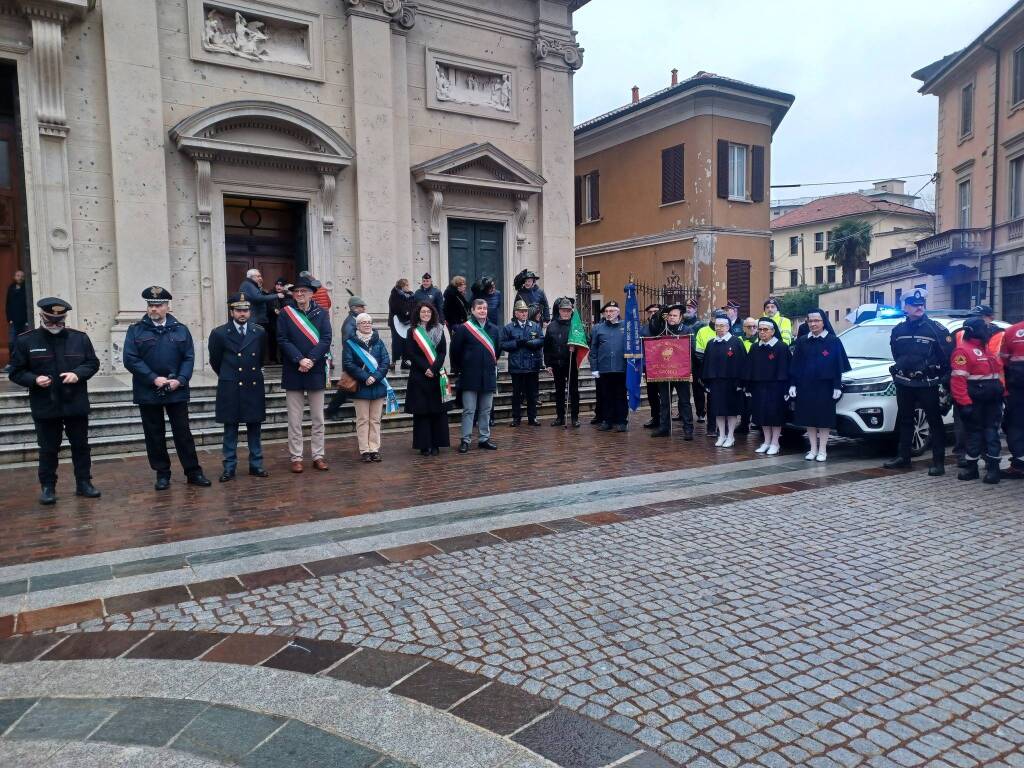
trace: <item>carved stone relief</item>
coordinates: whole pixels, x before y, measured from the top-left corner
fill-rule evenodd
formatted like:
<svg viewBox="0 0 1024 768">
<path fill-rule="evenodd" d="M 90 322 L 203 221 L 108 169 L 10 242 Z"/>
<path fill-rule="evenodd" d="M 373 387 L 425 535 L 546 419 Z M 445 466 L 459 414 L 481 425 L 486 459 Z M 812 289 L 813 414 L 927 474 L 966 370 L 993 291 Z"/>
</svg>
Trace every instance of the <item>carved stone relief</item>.
<svg viewBox="0 0 1024 768">
<path fill-rule="evenodd" d="M 219 64 L 319 80 L 323 80 L 323 19 L 321 15 L 293 9 L 260 0 L 188 0 L 190 48 L 192 58 Z"/>
<path fill-rule="evenodd" d="M 512 95 L 510 74 L 495 74 L 476 71 L 449 64 L 435 62 L 436 86 L 436 97 L 438 101 L 489 107 L 504 112 L 511 112 Z"/>
<path fill-rule="evenodd" d="M 457 54 L 426 49 L 427 100 L 429 108 L 513 122 L 518 121 L 516 97 L 517 89 L 517 73 L 515 67 L 492 62 L 487 62 Z"/>
<path fill-rule="evenodd" d="M 573 71 L 578 70 L 582 65 L 583 61 L 582 56 L 584 49 L 580 48 L 576 42 L 549 37 L 538 36 L 535 41 L 534 55 L 538 64 L 550 64 L 560 59 L 559 65 L 563 64 Z"/>
</svg>

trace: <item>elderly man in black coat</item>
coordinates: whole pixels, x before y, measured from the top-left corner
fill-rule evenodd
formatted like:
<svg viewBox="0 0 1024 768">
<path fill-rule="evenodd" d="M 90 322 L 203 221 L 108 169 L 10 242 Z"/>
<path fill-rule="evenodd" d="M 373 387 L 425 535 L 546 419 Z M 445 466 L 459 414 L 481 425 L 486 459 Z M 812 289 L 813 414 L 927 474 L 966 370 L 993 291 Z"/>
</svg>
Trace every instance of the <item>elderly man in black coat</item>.
<svg viewBox="0 0 1024 768">
<path fill-rule="evenodd" d="M 494 395 L 497 389 L 497 360 L 502 351 L 499 345 L 500 331 L 497 325 L 488 321 L 488 304 L 485 299 L 479 298 L 472 301 L 470 319 L 456 329 L 452 341 L 450 357 L 453 371 L 459 372 L 458 388 L 461 394 L 463 409 L 459 453 L 465 453 L 469 450 L 474 421 L 479 425 L 479 445 L 481 449 L 496 450 L 497 446 L 490 440 L 490 418 Z"/>
<path fill-rule="evenodd" d="M 56 502 L 55 488 L 62 432 L 66 433 L 70 444 L 76 484 L 76 495 L 94 498 L 101 496 L 91 482 L 91 454 L 88 439 L 89 402 L 86 382 L 99 371 L 99 363 L 89 337 L 83 332 L 65 327 L 66 315 L 73 307 L 62 299 L 52 297 L 39 300 L 41 327 L 17 336 L 12 352 L 10 380 L 29 389 L 30 406 L 36 430 L 39 453 L 38 475 L 42 491 L 39 500 L 41 504 L 48 505 Z"/>
<path fill-rule="evenodd" d="M 231 321 L 211 331 L 208 343 L 210 365 L 218 375 L 215 414 L 215 420 L 225 426 L 222 446 L 223 470 L 219 482 L 227 482 L 234 478 L 237 465 L 237 451 L 239 424 L 245 422 L 249 451 L 249 475 L 268 478 L 269 474 L 264 468 L 261 440 L 261 424 L 266 419 L 265 392 L 262 362 L 268 336 L 263 328 L 251 320 L 251 306 L 244 292 L 229 296 L 228 303 Z"/>
</svg>

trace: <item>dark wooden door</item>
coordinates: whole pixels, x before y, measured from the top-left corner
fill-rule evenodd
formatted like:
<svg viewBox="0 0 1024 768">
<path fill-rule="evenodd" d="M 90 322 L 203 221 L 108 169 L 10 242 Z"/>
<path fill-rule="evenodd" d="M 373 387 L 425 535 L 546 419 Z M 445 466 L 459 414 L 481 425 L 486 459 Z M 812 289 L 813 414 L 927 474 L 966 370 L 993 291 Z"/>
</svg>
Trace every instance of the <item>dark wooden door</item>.
<svg viewBox="0 0 1024 768">
<path fill-rule="evenodd" d="M 270 290 L 278 277 L 284 277 L 288 283 L 295 281 L 299 271 L 307 268 L 305 220 L 305 207 L 301 204 L 285 201 L 226 197 L 225 202 L 225 240 L 227 283 L 229 291 L 237 291 L 248 269 L 260 269 L 264 279 L 264 290 Z"/>
<path fill-rule="evenodd" d="M 482 276 L 487 275 L 494 279 L 497 289 L 504 292 L 504 269 L 503 258 L 504 224 L 484 221 L 448 219 L 449 268 L 448 281 L 455 275 L 463 275 L 470 286 Z"/>
<path fill-rule="evenodd" d="M 22 213 L 20 204 L 22 192 L 21 187 L 21 170 L 19 160 L 16 128 L 13 120 L 2 118 L 0 122 L 0 285 L 3 289 L 5 299 L 7 287 L 13 282 L 14 272 L 25 267 L 21 262 L 22 233 L 21 229 Z M 8 336 L 5 322 L 4 333 L 0 334 L 0 365 L 6 365 L 9 359 Z M 32 312 L 30 310 L 29 317 L 31 325 Z"/>
<path fill-rule="evenodd" d="M 728 259 L 727 264 L 727 299 L 735 301 L 740 304 L 739 314 L 740 320 L 750 315 L 750 272 L 751 266 L 749 261 L 740 259 Z"/>
</svg>

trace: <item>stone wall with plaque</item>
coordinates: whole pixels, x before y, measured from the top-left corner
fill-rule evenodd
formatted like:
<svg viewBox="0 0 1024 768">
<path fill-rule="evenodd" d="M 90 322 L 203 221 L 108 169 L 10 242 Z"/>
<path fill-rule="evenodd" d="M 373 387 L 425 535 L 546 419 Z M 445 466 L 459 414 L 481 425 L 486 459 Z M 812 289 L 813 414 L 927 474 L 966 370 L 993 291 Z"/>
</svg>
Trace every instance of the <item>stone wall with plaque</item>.
<svg viewBox="0 0 1024 768">
<path fill-rule="evenodd" d="M 518 88 L 517 71 L 514 66 L 498 64 L 463 55 L 426 48 L 426 84 L 427 104 L 429 108 L 494 119 L 518 122 L 518 107 L 517 100 Z"/>
</svg>

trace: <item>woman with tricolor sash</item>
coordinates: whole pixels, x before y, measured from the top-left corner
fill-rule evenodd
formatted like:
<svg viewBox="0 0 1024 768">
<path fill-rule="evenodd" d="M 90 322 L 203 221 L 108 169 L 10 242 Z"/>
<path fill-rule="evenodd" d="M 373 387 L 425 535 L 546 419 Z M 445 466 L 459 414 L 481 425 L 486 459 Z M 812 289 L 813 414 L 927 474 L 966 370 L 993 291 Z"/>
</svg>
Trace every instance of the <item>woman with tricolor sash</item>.
<svg viewBox="0 0 1024 768">
<path fill-rule="evenodd" d="M 421 303 L 414 312 L 406 344 L 406 354 L 411 363 L 406 395 L 405 411 L 413 416 L 413 448 L 419 450 L 421 455 L 438 455 L 440 448 L 450 446 L 449 430 L 446 403 L 450 398 L 448 377 L 444 369 L 447 352 L 447 343 L 435 307 L 429 303 Z"/>
</svg>

